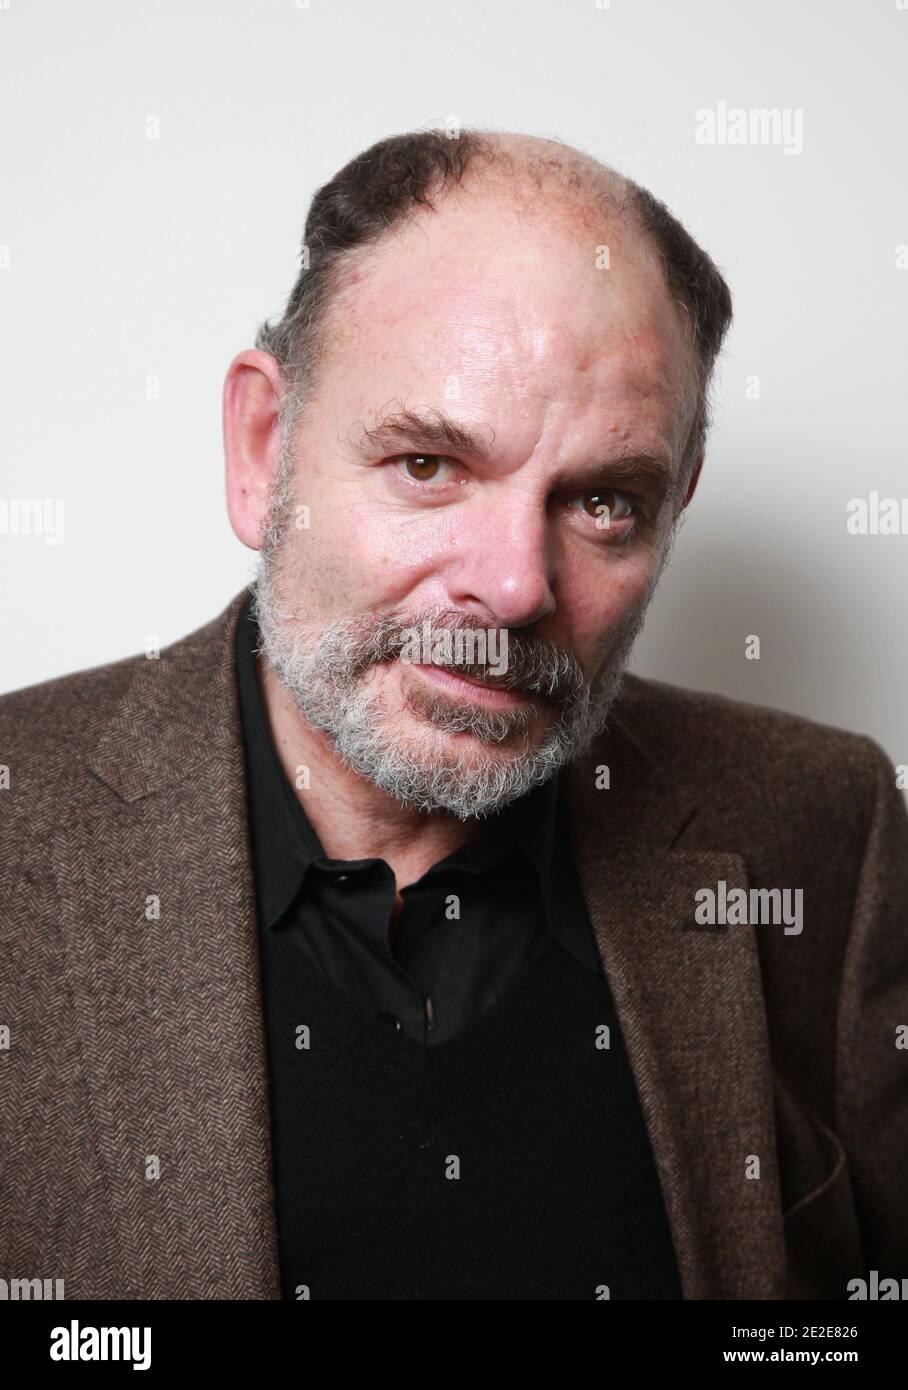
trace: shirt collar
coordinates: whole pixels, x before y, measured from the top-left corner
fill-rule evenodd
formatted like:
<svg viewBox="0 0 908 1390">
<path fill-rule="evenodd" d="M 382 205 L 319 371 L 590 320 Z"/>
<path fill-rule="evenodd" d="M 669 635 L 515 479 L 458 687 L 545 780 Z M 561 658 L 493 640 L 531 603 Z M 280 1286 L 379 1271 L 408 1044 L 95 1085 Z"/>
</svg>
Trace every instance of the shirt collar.
<svg viewBox="0 0 908 1390">
<path fill-rule="evenodd" d="M 328 861 L 316 832 L 283 769 L 272 738 L 256 660 L 259 636 L 251 594 L 239 614 L 235 649 L 237 686 L 244 735 L 249 806 L 259 912 L 266 927 L 275 925 L 296 897 L 311 865 Z M 548 926 L 576 959 L 593 971 L 602 967 L 569 853 L 565 807 L 559 796 L 559 778 L 555 776 L 484 821 L 478 837 L 429 869 L 429 875 L 454 866 L 472 874 L 485 872 L 507 854 L 519 851 L 538 874 Z M 346 861 L 353 868 L 369 860 Z"/>
</svg>

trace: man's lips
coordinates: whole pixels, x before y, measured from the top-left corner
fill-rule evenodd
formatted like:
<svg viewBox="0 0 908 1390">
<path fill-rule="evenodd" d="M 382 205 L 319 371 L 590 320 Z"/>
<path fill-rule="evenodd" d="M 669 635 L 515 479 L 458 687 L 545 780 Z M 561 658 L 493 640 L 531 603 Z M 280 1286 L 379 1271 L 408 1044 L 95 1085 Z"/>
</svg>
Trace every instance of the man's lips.
<svg viewBox="0 0 908 1390">
<path fill-rule="evenodd" d="M 418 663 L 409 663 L 427 678 L 448 689 L 454 694 L 467 695 L 489 705 L 504 708 L 512 708 L 531 702 L 537 702 L 538 697 L 528 692 L 505 687 L 499 679 L 492 677 L 484 681 L 454 673 L 443 667 Z"/>
</svg>

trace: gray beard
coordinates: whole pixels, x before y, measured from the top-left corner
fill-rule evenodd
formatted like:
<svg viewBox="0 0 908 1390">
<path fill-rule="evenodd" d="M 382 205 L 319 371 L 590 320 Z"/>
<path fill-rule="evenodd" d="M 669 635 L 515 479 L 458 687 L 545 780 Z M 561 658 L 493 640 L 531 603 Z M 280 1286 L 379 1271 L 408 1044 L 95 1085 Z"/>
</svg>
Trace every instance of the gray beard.
<svg viewBox="0 0 908 1390">
<path fill-rule="evenodd" d="M 405 703 L 413 714 L 449 734 L 468 733 L 491 751 L 479 755 L 473 747 L 468 756 L 428 743 L 423 751 L 404 746 L 390 730 L 387 698 L 369 686 L 368 673 L 379 662 L 394 659 L 402 618 L 416 626 L 426 615 L 360 614 L 330 622 L 315 639 L 291 625 L 297 616 L 282 606 L 274 579 L 279 547 L 266 547 L 261 554 L 255 592 L 255 606 L 263 650 L 270 664 L 308 723 L 329 736 L 338 759 L 407 807 L 425 812 L 444 811 L 463 821 L 487 817 L 549 779 L 585 752 L 603 729 L 609 713 L 622 688 L 627 661 L 643 623 L 649 596 L 629 617 L 614 638 L 608 662 L 592 687 L 571 653 L 556 643 L 509 629 L 509 646 L 518 656 L 513 684 L 551 699 L 558 714 L 534 751 L 527 749 L 527 734 L 535 713 L 529 705 L 502 712 L 421 690 L 408 692 Z M 454 626 L 451 614 L 439 613 L 440 625 Z"/>
</svg>

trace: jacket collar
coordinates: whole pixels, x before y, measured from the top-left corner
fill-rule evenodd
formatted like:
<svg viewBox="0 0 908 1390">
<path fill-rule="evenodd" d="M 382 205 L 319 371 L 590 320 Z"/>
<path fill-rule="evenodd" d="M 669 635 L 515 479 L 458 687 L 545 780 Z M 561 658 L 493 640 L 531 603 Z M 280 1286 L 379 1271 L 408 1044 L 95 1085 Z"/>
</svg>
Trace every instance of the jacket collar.
<svg viewBox="0 0 908 1390">
<path fill-rule="evenodd" d="M 233 660 L 234 631 L 248 591 L 242 591 L 216 620 L 152 660 L 139 660 L 126 694 L 104 725 L 76 793 L 83 813 L 56 835 L 53 849 L 67 967 L 76 1007 L 89 1102 L 122 1252 L 124 1296 L 264 1298 L 279 1297 L 263 1018 L 240 723 Z M 782 1298 L 784 1262 L 768 1046 L 757 950 L 751 932 L 695 930 L 689 927 L 697 889 L 718 882 L 748 888 L 744 861 L 721 847 L 685 851 L 678 843 L 697 815 L 696 774 L 662 768 L 639 732 L 634 696 L 643 685 L 630 677 L 604 736 L 564 774 L 572 845 L 599 951 L 610 983 L 661 1181 L 686 1298 Z M 759 1180 L 745 1176 L 754 1157 L 761 1164 Z"/>
</svg>

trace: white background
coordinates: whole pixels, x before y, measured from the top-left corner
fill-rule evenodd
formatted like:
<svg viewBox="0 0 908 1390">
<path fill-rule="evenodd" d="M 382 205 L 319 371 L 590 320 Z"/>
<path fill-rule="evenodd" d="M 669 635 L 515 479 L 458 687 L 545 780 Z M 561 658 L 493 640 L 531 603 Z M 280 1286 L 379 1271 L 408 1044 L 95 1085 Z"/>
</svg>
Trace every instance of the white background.
<svg viewBox="0 0 908 1390">
<path fill-rule="evenodd" d="M 645 675 L 797 712 L 876 737 L 896 763 L 908 763 L 906 704 L 908 536 L 848 536 L 845 507 L 851 497 L 906 496 L 906 270 L 896 269 L 897 248 L 908 242 L 906 179 L 908 16 L 893 0 L 616 0 L 601 10 L 593 0 L 310 0 L 309 10 L 290 0 L 163 0 L 127 3 L 0 0 L 0 244 L 9 247 L 9 268 L 0 271 L 0 496 L 64 499 L 64 544 L 0 535 L 0 691 L 141 651 L 150 633 L 167 643 L 216 615 L 253 572 L 253 557 L 231 535 L 223 503 L 220 391 L 228 362 L 286 302 L 310 193 L 354 154 L 382 136 L 455 118 L 462 123 L 561 137 L 630 174 L 662 198 L 721 266 L 734 293 L 736 316 L 717 383 L 717 420 L 702 480 L 632 666 Z M 695 111 L 718 104 L 803 109 L 804 149 L 696 144 Z M 761 661 L 745 660 L 747 635 L 761 636 Z M 146 400 L 146 377 L 160 377 L 161 400 Z M 761 399 L 745 399 L 747 376 L 759 376 Z M 146 139 L 147 117 L 160 118 L 161 139 Z"/>
</svg>

